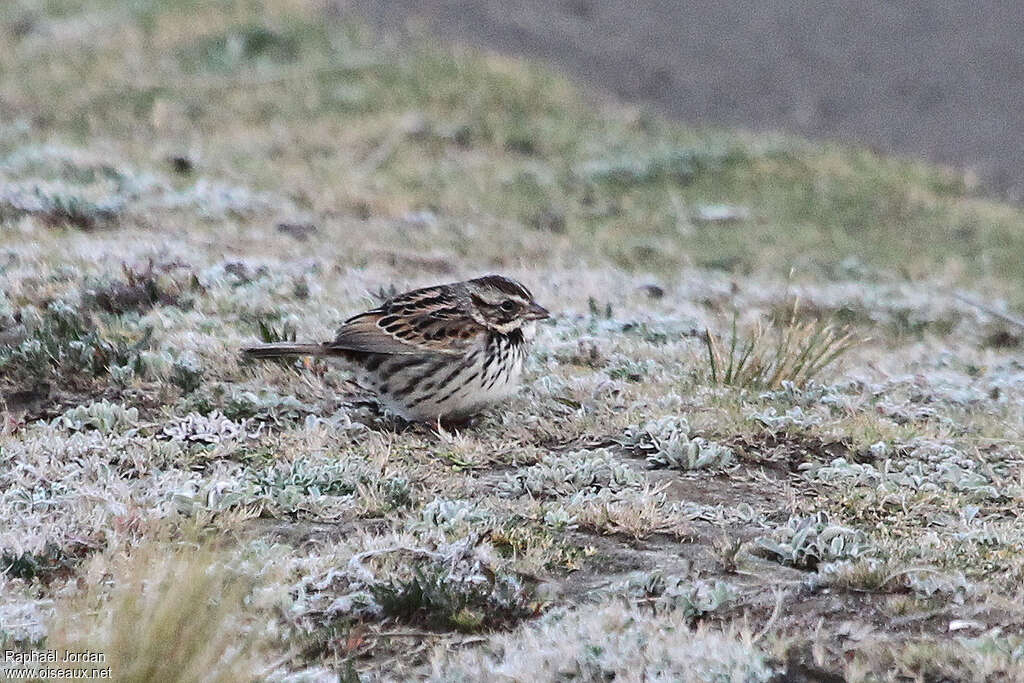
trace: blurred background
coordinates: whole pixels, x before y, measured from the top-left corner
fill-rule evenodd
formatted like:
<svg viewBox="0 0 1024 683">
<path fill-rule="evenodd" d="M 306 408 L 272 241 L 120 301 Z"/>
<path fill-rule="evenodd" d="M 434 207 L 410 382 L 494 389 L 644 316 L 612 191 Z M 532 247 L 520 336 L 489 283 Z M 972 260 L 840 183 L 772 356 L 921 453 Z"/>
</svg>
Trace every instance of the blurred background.
<svg viewBox="0 0 1024 683">
<path fill-rule="evenodd" d="M 1017 2 L 962 3 L 950 0 L 862 0 L 850 3 L 821 3 L 808 0 L 734 0 L 717 4 L 690 0 L 643 0 L 627 3 L 610 0 L 339 0 L 341 7 L 392 31 L 415 27 L 511 54 L 542 58 L 624 99 L 651 103 L 686 122 L 783 130 L 798 134 L 865 144 L 881 152 L 925 159 L 962 168 L 981 181 L 986 193 L 1017 201 L 1024 197 L 1024 68 L 1024 13 Z"/>
</svg>

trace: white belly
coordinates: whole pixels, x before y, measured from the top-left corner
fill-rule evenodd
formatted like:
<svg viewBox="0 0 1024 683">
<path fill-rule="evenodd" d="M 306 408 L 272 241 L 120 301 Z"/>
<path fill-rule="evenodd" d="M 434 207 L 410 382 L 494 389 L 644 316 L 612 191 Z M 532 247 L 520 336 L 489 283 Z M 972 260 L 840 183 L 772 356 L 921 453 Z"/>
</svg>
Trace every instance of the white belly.
<svg viewBox="0 0 1024 683">
<path fill-rule="evenodd" d="M 386 383 L 375 387 L 382 403 L 391 411 L 408 420 L 419 421 L 432 421 L 440 418 L 461 419 L 508 398 L 516 392 L 521 382 L 525 355 L 525 345 L 501 349 L 510 361 L 503 363 L 495 361 L 487 363 L 485 349 L 476 350 L 453 374 L 454 367 L 432 372 L 429 379 L 418 382 L 415 390 L 403 395 L 400 388 L 416 373 L 422 373 L 423 368 L 412 368 L 404 372 L 399 372 Z"/>
</svg>

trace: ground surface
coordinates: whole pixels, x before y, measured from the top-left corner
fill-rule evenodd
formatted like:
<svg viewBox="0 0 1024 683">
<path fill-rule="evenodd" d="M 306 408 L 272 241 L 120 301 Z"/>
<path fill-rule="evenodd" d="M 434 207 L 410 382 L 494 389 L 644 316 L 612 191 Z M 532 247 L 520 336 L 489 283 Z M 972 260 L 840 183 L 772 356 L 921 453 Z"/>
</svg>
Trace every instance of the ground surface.
<svg viewBox="0 0 1024 683">
<path fill-rule="evenodd" d="M 481 45 L 510 54 L 541 57 L 627 100 L 650 102 L 684 121 L 770 130 L 779 129 L 815 137 L 861 142 L 887 153 L 921 156 L 978 172 L 987 189 L 1020 200 L 1024 195 L 1024 181 L 1019 160 L 1024 152 L 1024 55 L 1018 46 L 1024 19 L 1016 3 L 996 2 L 968 5 L 950 0 L 870 0 L 839 5 L 809 2 L 743 0 L 718 3 L 660 0 L 626 3 L 604 0 L 441 1 L 437 0 L 338 0 L 341 7 L 350 8 L 392 30 L 419 24 L 442 36 Z"/>
<path fill-rule="evenodd" d="M 961 176 L 864 152 L 784 138 L 682 128 L 646 112 L 602 102 L 536 65 L 434 45 L 390 43 L 303 0 L 225 4 L 109 1 L 4 5 L 0 31 L 12 48 L 0 53 L 0 520 L 0 650 L 64 648 L 102 652 L 120 680 L 727 680 L 1020 680 L 1024 675 L 1024 495 L 1022 338 L 1024 213 L 972 197 Z M 490 271 L 519 277 L 555 315 L 540 331 L 521 396 L 459 431 L 399 427 L 357 400 L 345 369 L 314 362 L 242 364 L 236 349 L 258 338 L 326 339 L 341 320 L 389 292 Z M 809 361 L 842 344 L 842 326 L 859 342 L 815 372 Z"/>
</svg>

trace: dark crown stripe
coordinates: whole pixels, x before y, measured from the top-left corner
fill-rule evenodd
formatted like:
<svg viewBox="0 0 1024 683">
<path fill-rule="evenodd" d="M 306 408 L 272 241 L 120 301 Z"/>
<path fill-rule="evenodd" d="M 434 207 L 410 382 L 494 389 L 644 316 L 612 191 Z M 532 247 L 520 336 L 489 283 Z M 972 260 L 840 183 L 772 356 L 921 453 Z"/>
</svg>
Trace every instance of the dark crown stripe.
<svg viewBox="0 0 1024 683">
<path fill-rule="evenodd" d="M 507 294 L 520 297 L 528 300 L 532 300 L 532 294 L 524 286 L 513 280 L 497 275 L 489 275 L 473 280 L 482 285 L 488 286 Z"/>
</svg>

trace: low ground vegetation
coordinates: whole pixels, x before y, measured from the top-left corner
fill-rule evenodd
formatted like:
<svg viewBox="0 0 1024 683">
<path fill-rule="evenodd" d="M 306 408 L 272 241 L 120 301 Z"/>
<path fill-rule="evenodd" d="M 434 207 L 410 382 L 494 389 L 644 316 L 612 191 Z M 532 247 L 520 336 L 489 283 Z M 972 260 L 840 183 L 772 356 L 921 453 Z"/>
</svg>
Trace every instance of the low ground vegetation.
<svg viewBox="0 0 1024 683">
<path fill-rule="evenodd" d="M 542 68 L 419 40 L 385 41 L 316 2 L 20 2 L 1 9 L 0 154 L 0 649 L 102 649 L 123 679 L 202 680 L 560 679 L 1013 681 L 1024 677 L 1024 455 L 1024 369 L 1019 362 L 1023 213 L 973 196 L 956 173 L 826 145 L 678 126 L 652 115 L 597 101 Z M 489 271 L 520 277 L 555 314 L 540 330 L 523 394 L 460 431 L 397 425 L 358 393 L 344 367 L 313 361 L 243 364 L 236 350 L 255 339 L 325 339 L 345 316 L 394 291 Z"/>
</svg>

